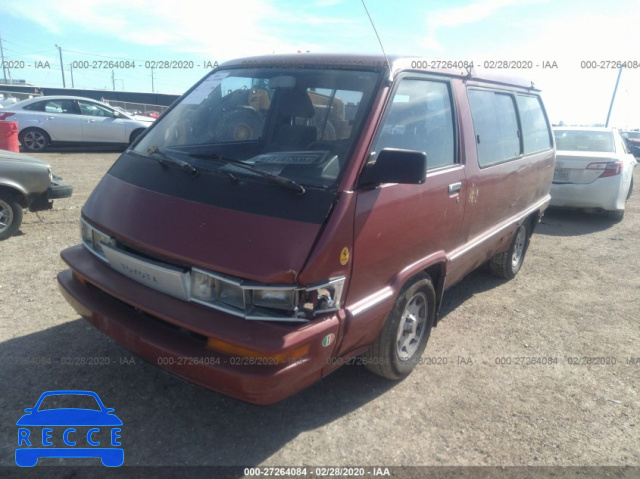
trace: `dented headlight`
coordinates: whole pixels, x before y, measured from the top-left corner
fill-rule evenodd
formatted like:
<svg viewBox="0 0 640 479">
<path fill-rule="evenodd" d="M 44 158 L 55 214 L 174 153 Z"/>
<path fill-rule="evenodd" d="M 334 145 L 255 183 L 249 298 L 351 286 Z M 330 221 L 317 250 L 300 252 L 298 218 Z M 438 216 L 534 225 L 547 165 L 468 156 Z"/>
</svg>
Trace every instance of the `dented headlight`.
<svg viewBox="0 0 640 479">
<path fill-rule="evenodd" d="M 241 315 L 247 319 L 258 320 L 302 321 L 309 320 L 320 314 L 336 311 L 340 308 L 345 277 L 336 278 L 304 288 L 298 286 L 280 285 L 262 285 L 225 276 L 195 268 L 191 269 L 191 300 L 218 309 Z"/>
<path fill-rule="evenodd" d="M 312 287 L 308 287 L 300 292 L 300 302 L 302 310 L 309 315 L 313 316 L 332 311 L 337 311 L 341 305 L 342 295 L 345 281 L 345 277 L 338 277 Z"/>
</svg>

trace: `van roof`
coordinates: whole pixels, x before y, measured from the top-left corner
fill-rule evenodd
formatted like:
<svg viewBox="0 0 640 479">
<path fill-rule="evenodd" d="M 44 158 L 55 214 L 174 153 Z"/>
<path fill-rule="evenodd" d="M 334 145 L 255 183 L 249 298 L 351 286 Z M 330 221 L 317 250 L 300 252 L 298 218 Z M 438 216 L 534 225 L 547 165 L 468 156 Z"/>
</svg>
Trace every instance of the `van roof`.
<svg viewBox="0 0 640 479">
<path fill-rule="evenodd" d="M 521 77 L 495 73 L 491 70 L 475 67 L 468 70 L 464 68 L 416 68 L 414 62 L 437 62 L 441 60 L 416 56 L 396 55 L 388 55 L 386 59 L 382 54 L 357 54 L 300 53 L 296 54 L 289 54 L 267 55 L 239 58 L 224 62 L 220 66 L 224 68 L 235 66 L 276 67 L 316 68 L 331 69 L 329 68 L 361 69 L 383 71 L 389 71 L 386 67 L 387 58 L 391 66 L 391 80 L 402 71 L 417 71 L 440 75 L 450 76 L 516 87 L 538 92 L 532 81 Z"/>
</svg>

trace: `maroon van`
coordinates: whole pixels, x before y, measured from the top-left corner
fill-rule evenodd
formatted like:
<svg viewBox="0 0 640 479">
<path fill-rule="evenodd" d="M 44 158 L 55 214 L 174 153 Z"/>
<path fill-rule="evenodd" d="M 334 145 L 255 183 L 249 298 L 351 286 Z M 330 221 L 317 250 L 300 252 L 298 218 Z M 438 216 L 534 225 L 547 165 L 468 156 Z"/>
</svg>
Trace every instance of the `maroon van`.
<svg viewBox="0 0 640 479">
<path fill-rule="evenodd" d="M 467 64 L 455 69 L 431 69 L 429 62 L 414 58 L 356 56 L 301 54 L 240 59 L 220 65 L 186 93 L 120 157 L 97 186 L 81 212 L 82 244 L 61 252 L 70 269 L 58 274 L 60 289 L 68 302 L 97 328 L 143 358 L 179 376 L 229 396 L 257 404 L 273 404 L 321 379 L 355 356 L 372 371 L 392 380 L 411 373 L 424 351 L 445 290 L 486 261 L 492 272 L 510 279 L 520 270 L 533 231 L 548 204 L 555 157 L 553 138 L 539 92 L 525 81 L 479 74 Z"/>
</svg>

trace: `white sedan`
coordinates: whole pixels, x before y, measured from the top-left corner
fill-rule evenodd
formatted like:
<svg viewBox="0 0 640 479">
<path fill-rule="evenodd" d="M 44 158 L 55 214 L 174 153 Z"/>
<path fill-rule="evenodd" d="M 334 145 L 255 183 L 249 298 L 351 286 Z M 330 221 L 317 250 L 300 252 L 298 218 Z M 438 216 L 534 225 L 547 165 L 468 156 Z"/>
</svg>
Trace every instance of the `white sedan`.
<svg viewBox="0 0 640 479">
<path fill-rule="evenodd" d="M 128 145 L 153 122 L 152 118 L 145 120 L 136 119 L 105 104 L 89 98 L 70 96 L 40 96 L 11 105 L 0 110 L 0 120 L 13 121 L 18 122 L 18 136 L 23 149 L 32 152 L 40 152 L 51 146 L 87 144 L 96 145 Z"/>
<path fill-rule="evenodd" d="M 617 130 L 609 128 L 571 127 L 554 128 L 557 152 L 554 176 L 551 188 L 551 206 L 577 208 L 602 211 L 612 220 L 619 221 L 623 219 L 626 200 L 630 197 L 633 187 L 633 170 L 637 163 L 634 157 L 628 151 L 624 141 Z"/>
</svg>

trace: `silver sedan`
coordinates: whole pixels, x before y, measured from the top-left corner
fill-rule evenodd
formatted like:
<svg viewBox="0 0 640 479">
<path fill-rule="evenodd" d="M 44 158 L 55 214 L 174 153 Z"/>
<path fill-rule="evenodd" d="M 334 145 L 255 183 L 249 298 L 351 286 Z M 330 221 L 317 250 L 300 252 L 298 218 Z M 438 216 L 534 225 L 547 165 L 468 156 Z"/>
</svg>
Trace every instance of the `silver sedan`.
<svg viewBox="0 0 640 479">
<path fill-rule="evenodd" d="M 80 145 L 130 145 L 153 121 L 152 117 L 147 120 L 134 118 L 103 103 L 87 98 L 71 96 L 42 96 L 19 102 L 0 110 L 0 120 L 13 121 L 18 122 L 18 136 L 23 149 L 32 152 L 40 152 L 51 146 Z"/>
</svg>

